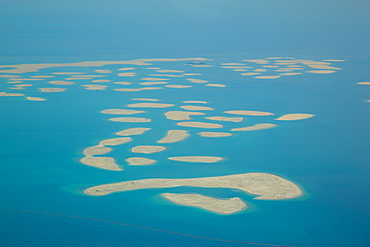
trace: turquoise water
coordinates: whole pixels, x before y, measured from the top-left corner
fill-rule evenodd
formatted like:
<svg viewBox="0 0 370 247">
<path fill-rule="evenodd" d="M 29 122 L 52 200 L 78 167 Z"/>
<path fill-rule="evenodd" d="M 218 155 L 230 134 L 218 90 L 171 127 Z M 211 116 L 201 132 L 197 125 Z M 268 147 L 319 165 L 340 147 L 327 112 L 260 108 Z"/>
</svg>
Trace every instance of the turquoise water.
<svg viewBox="0 0 370 247">
<path fill-rule="evenodd" d="M 48 84 L 47 80 L 58 80 L 64 76 L 37 81 L 23 81 L 35 85 L 24 90 L 11 90 L 6 78 L 1 78 L 0 91 L 24 93 L 30 96 L 47 98 L 45 102 L 28 101 L 23 97 L 0 97 L 1 127 L 0 158 L 2 179 L 1 226 L 3 246 L 244 246 L 248 243 L 270 244 L 280 246 L 367 246 L 369 224 L 368 199 L 369 122 L 369 106 L 370 92 L 367 87 L 356 83 L 369 80 L 369 63 L 367 54 L 352 52 L 252 52 L 246 53 L 209 53 L 200 55 L 213 60 L 206 63 L 215 67 L 195 68 L 180 62 L 155 62 L 150 66 L 203 74 L 189 77 L 207 80 L 211 83 L 226 84 L 225 88 L 212 87 L 186 82 L 185 78 L 171 78 L 171 84 L 193 85 L 192 88 L 176 89 L 166 88 L 159 90 L 136 92 L 116 92 L 111 89 L 126 86 L 114 85 L 113 81 L 132 81 L 134 87 L 152 72 L 143 66 L 126 65 L 137 68 L 138 77 L 117 77 L 118 69 L 124 65 L 107 65 L 99 68 L 91 67 L 50 68 L 23 74 L 22 78 L 32 75 L 49 75 L 54 72 L 73 71 L 95 74 L 94 69 L 109 69 L 115 72 L 108 76 L 112 83 L 98 83 L 109 87 L 103 91 L 87 91 L 79 85 L 90 84 L 89 80 L 76 80 L 74 85 L 65 86 Z M 141 102 L 131 98 L 157 98 L 162 103 L 170 103 L 180 107 L 186 99 L 208 101 L 207 106 L 215 109 L 206 116 L 226 115 L 222 111 L 240 109 L 274 112 L 276 116 L 246 117 L 242 123 L 217 122 L 226 126 L 220 131 L 262 123 L 276 123 L 278 127 L 259 131 L 237 132 L 230 138 L 204 138 L 197 135 L 202 129 L 181 127 L 192 135 L 185 141 L 166 145 L 167 150 L 147 157 L 158 160 L 157 164 L 149 166 L 128 166 L 124 160 L 132 155 L 128 150 L 135 145 L 151 144 L 163 137 L 168 129 L 179 128 L 175 122 L 164 118 L 163 113 L 171 109 L 146 109 L 146 113 L 136 116 L 151 118 L 153 122 L 136 124 L 111 122 L 108 118 L 117 116 L 98 113 L 104 109 L 123 108 L 128 104 Z M 252 195 L 228 189 L 177 188 L 140 190 L 97 197 L 83 195 L 83 189 L 100 184 L 147 178 L 188 178 L 239 174 L 248 172 L 264 172 L 278 175 L 299 185 L 305 193 L 302 197 L 288 200 L 266 201 L 254 200 Z M 307 73 L 270 80 L 264 80 L 240 75 L 240 72 L 220 68 L 220 63 L 240 63 L 244 59 L 264 58 L 270 56 L 280 56 L 319 61 L 326 59 L 344 59 L 344 62 L 332 62 L 332 66 L 342 68 L 333 74 L 315 74 Z M 79 163 L 84 148 L 95 145 L 101 140 L 116 137 L 114 133 L 128 127 L 153 127 L 146 135 L 133 136 L 133 142 L 115 147 L 111 154 L 125 170 L 121 172 L 113 172 L 83 165 Z M 199 209 L 171 204 L 158 195 L 165 192 L 196 193 L 222 198 L 239 197 L 250 205 L 249 209 L 233 215 L 219 215 Z M 54 61 L 63 62 L 126 60 L 155 57 L 145 56 L 30 57 L 4 58 L 2 64 L 40 63 Z M 212 164 L 172 162 L 166 156 L 204 155 L 225 157 L 224 161 Z M 277 121 L 272 119 L 288 113 L 305 113 L 316 114 L 313 118 L 294 121 Z M 56 87 L 68 88 L 64 93 L 41 93 L 37 88 Z M 194 54 L 165 54 L 161 57 L 186 58 Z M 194 121 L 204 121 L 203 116 L 193 116 Z M 207 238 L 235 241 L 227 242 Z"/>
</svg>

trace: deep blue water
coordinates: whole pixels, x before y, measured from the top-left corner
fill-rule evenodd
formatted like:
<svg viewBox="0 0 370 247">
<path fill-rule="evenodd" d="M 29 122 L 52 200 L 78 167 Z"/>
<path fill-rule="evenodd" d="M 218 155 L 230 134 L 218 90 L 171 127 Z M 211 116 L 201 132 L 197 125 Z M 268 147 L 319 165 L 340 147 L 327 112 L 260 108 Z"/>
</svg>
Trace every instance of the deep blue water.
<svg viewBox="0 0 370 247">
<path fill-rule="evenodd" d="M 10 90 L 6 78 L 0 78 L 0 92 L 25 93 L 30 96 L 48 98 L 45 102 L 26 101 L 24 97 L 0 97 L 0 193 L 0 246 L 181 246 L 248 246 L 247 242 L 287 246 L 369 246 L 369 157 L 370 135 L 369 128 L 370 86 L 356 85 L 362 81 L 370 81 L 369 43 L 370 1 L 325 0 L 302 1 L 284 0 L 187 1 L 149 0 L 127 1 L 120 0 L 90 1 L 13 0 L 0 2 L 0 64 L 59 63 L 90 61 L 117 61 L 144 58 L 174 58 L 201 57 L 215 59 L 206 63 L 216 66 L 211 68 L 192 68 L 181 62 L 154 62 L 152 66 L 203 74 L 193 77 L 227 85 L 225 88 L 206 87 L 200 84 L 188 89 L 168 89 L 128 93 L 112 91 L 112 82 L 106 91 L 87 91 L 79 85 L 91 84 L 82 80 L 71 86 L 50 85 L 46 81 L 23 81 L 35 85 L 25 90 Z M 164 109 L 153 109 L 142 115 L 154 120 L 149 124 L 154 130 L 134 138 L 133 142 L 115 147 L 112 154 L 124 168 L 124 172 L 111 172 L 83 165 L 78 162 L 84 148 L 95 145 L 101 140 L 115 137 L 114 133 L 126 128 L 130 124 L 107 121 L 111 116 L 99 113 L 103 109 L 126 107 L 135 98 L 158 98 L 160 102 L 181 105 L 183 100 L 205 100 L 214 110 L 211 115 L 219 115 L 227 109 L 250 109 L 272 112 L 278 116 L 290 113 L 312 113 L 316 116 L 306 120 L 278 122 L 273 120 L 275 116 L 246 118 L 242 123 L 224 123 L 225 130 L 263 122 L 279 124 L 277 128 L 251 132 L 239 132 L 229 138 L 203 138 L 196 135 L 201 129 L 191 130 L 191 137 L 184 142 L 168 144 L 168 150 L 150 156 L 160 162 L 152 166 L 128 167 L 124 160 L 131 155 L 128 150 L 134 145 L 151 144 L 164 136 L 165 130 L 178 127 L 163 117 Z M 227 175 L 247 172 L 266 172 L 281 176 L 299 185 L 306 194 L 301 198 L 277 201 L 260 201 L 239 191 L 223 189 L 180 188 L 133 191 L 101 197 L 86 196 L 81 192 L 87 187 L 107 183 L 146 178 L 182 178 Z M 335 73 L 322 75 L 305 73 L 272 80 L 259 80 L 231 70 L 219 68 L 220 63 L 238 63 L 245 59 L 259 59 L 275 56 L 321 61 L 325 59 L 343 59 L 347 61 L 331 63 L 342 69 Z M 203 210 L 171 204 L 158 195 L 164 192 L 194 192 L 222 198 L 239 196 L 249 204 L 249 211 L 227 216 L 214 214 Z M 185 163 L 170 161 L 165 157 L 178 155 L 212 155 L 227 158 L 222 162 L 211 164 Z M 71 71 L 91 73 L 100 68 L 58 67 L 27 73 L 21 76 L 46 75 L 55 72 Z M 139 77 L 126 78 L 110 75 L 112 81 L 131 81 L 137 83 L 151 71 L 141 66 L 130 66 L 136 68 Z M 67 87 L 67 91 L 60 93 L 40 93 L 39 87 Z M 101 68 L 116 71 L 124 65 L 109 65 Z M 183 78 L 171 78 L 172 84 L 186 84 Z M 208 238 L 245 242 L 241 243 L 213 240 Z M 194 120 L 201 120 L 203 116 L 194 116 Z M 60 75 L 53 80 L 65 78 Z"/>
</svg>

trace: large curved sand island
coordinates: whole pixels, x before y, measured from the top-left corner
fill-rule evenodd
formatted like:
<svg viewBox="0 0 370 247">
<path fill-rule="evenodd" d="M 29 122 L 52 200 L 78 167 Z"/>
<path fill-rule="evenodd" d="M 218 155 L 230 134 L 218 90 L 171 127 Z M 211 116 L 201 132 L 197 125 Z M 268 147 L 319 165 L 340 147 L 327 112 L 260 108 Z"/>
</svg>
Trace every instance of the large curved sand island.
<svg viewBox="0 0 370 247">
<path fill-rule="evenodd" d="M 190 178 L 188 179 L 147 179 L 128 181 L 108 184 L 91 187 L 84 191 L 85 194 L 96 196 L 101 196 L 110 194 L 116 192 L 133 191 L 133 190 L 157 188 L 168 188 L 184 186 L 214 188 L 231 188 L 240 190 L 255 195 L 259 195 L 253 199 L 268 200 L 277 200 L 295 198 L 301 196 L 302 192 L 298 186 L 291 182 L 276 175 L 265 173 L 246 173 L 244 174 L 231 175 L 216 177 Z"/>
</svg>

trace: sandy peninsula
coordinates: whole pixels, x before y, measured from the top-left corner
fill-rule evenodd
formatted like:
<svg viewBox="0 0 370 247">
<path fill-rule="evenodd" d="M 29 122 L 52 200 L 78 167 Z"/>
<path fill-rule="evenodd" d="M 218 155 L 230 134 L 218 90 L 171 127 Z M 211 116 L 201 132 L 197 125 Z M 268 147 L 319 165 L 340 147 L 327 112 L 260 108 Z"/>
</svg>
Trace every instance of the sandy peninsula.
<svg viewBox="0 0 370 247">
<path fill-rule="evenodd" d="M 168 134 L 163 138 L 160 140 L 156 142 L 159 143 L 171 143 L 180 142 L 184 140 L 191 135 L 188 134 L 188 131 L 182 130 L 170 130 L 166 133 Z"/>
<path fill-rule="evenodd" d="M 187 127 L 204 128 L 223 128 L 223 125 L 219 124 L 210 123 L 200 122 L 180 122 L 176 124 L 179 126 Z"/>
<path fill-rule="evenodd" d="M 139 166 L 142 165 L 151 165 L 156 163 L 156 160 L 146 158 L 138 157 L 132 157 L 125 160 L 127 161 L 129 165 Z"/>
<path fill-rule="evenodd" d="M 146 145 L 142 145 L 140 146 L 136 146 L 131 149 L 132 152 L 135 153 L 141 153 L 148 154 L 160 152 L 166 150 L 166 148 L 162 146 L 156 146 Z"/>
<path fill-rule="evenodd" d="M 125 115 L 129 115 L 136 114 L 145 113 L 145 111 L 136 110 L 124 109 L 107 109 L 102 111 L 101 112 L 101 113 L 108 114 Z"/>
<path fill-rule="evenodd" d="M 201 132 L 197 134 L 201 135 L 199 136 L 206 137 L 225 137 L 232 136 L 232 134 L 231 133 L 223 132 Z"/>
<path fill-rule="evenodd" d="M 258 116 L 265 116 L 274 115 L 273 113 L 267 112 L 257 111 L 241 110 L 233 110 L 229 111 L 224 111 L 224 113 L 230 114 L 241 115 Z"/>
<path fill-rule="evenodd" d="M 187 186 L 209 188 L 226 188 L 237 189 L 250 194 L 259 195 L 253 199 L 268 200 L 280 200 L 300 197 L 303 193 L 298 186 L 291 182 L 276 175 L 265 173 L 247 173 L 243 174 L 231 175 L 224 176 L 181 179 L 164 179 L 166 178 L 148 179 L 136 180 L 102 185 L 91 187 L 84 191 L 85 194 L 96 196 L 101 196 L 110 194 L 116 192 L 122 192 L 142 189 L 165 188 L 170 188 L 183 186 Z"/>
<path fill-rule="evenodd" d="M 235 122 L 239 122 L 243 121 L 243 117 L 225 117 L 219 116 L 215 116 L 213 117 L 204 117 L 207 119 L 219 121 L 224 121 Z"/>
<path fill-rule="evenodd" d="M 295 75 L 302 74 L 300 73 L 281 73 L 280 75 L 290 76 Z"/>
<path fill-rule="evenodd" d="M 114 133 L 117 135 L 122 136 L 126 136 L 137 135 L 144 134 L 147 130 L 151 130 L 151 128 L 130 128 L 125 130 L 124 130 Z"/>
<path fill-rule="evenodd" d="M 165 115 L 167 119 L 174 120 L 191 120 L 190 116 L 193 115 L 205 115 L 205 113 L 201 112 L 195 112 L 177 111 L 169 111 L 164 114 Z"/>
<path fill-rule="evenodd" d="M 27 100 L 34 101 L 46 101 L 46 99 L 37 97 L 26 97 Z"/>
<path fill-rule="evenodd" d="M 132 138 L 128 137 L 123 137 L 119 138 L 112 138 L 103 140 L 99 142 L 99 145 L 102 146 L 115 146 L 124 144 L 129 142 L 132 141 Z"/>
<path fill-rule="evenodd" d="M 96 157 L 88 156 L 80 159 L 80 162 L 83 164 L 99 168 L 108 170 L 117 171 L 122 171 L 123 169 L 119 167 L 118 166 L 116 163 L 114 158 L 108 157 Z"/>
<path fill-rule="evenodd" d="M 224 159 L 220 157 L 206 156 L 181 156 L 177 157 L 170 157 L 167 159 L 171 160 L 185 162 L 203 163 L 213 163 L 218 162 L 223 160 Z"/>
<path fill-rule="evenodd" d="M 66 90 L 65 88 L 38 88 L 42 91 L 40 92 L 62 92 Z"/>
<path fill-rule="evenodd" d="M 166 108 L 174 106 L 174 104 L 170 104 L 156 103 L 133 103 L 135 104 L 130 104 L 126 106 L 131 107 L 136 108 L 134 107 L 143 108 Z"/>
<path fill-rule="evenodd" d="M 236 213 L 248 207 L 240 198 L 236 197 L 228 199 L 220 199 L 212 197 L 205 196 L 198 194 L 190 194 L 168 193 L 162 193 L 161 196 L 170 201 L 179 205 L 195 207 L 201 208 L 215 213 L 222 214 L 226 215 Z"/>
<path fill-rule="evenodd" d="M 49 84 L 60 85 L 70 85 L 74 84 L 74 82 L 68 81 L 48 81 Z"/>
<path fill-rule="evenodd" d="M 267 129 L 272 128 L 278 126 L 274 124 L 265 123 L 261 123 L 263 124 L 258 124 L 251 126 L 238 128 L 234 128 L 229 131 L 251 131 Z"/>
<path fill-rule="evenodd" d="M 304 114 L 298 113 L 296 114 L 287 114 L 275 119 L 276 120 L 298 120 L 310 118 L 316 115 L 310 114 Z"/>
<path fill-rule="evenodd" d="M 180 106 L 180 108 L 187 110 L 197 110 L 195 111 L 199 110 L 201 111 L 204 110 L 214 110 L 214 109 L 210 107 L 200 106 L 186 105 L 184 106 Z"/>
<path fill-rule="evenodd" d="M 111 121 L 118 122 L 127 122 L 131 123 L 134 122 L 141 123 L 146 122 L 150 122 L 153 120 L 145 118 L 128 117 L 119 117 L 117 118 L 112 118 L 108 119 Z"/>
</svg>

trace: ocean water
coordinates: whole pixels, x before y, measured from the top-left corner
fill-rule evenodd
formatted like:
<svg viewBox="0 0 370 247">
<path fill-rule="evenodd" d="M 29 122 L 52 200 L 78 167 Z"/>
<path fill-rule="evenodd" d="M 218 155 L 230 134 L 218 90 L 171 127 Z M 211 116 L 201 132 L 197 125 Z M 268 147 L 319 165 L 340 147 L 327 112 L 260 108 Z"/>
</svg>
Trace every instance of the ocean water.
<svg viewBox="0 0 370 247">
<path fill-rule="evenodd" d="M 357 85 L 362 81 L 368 81 L 368 55 L 361 52 L 306 52 L 285 52 L 206 53 L 201 55 L 211 67 L 196 67 L 185 65 L 186 61 L 155 61 L 150 66 L 126 65 L 107 65 L 99 67 L 57 67 L 19 74 L 24 78 L 43 75 L 56 75 L 39 81 L 22 81 L 34 85 L 21 90 L 10 89 L 9 78 L 1 78 L 0 92 L 23 93 L 27 96 L 46 98 L 44 102 L 30 101 L 23 97 L 0 97 L 1 131 L 0 153 L 1 171 L 1 240 L 4 246 L 256 246 L 367 246 L 369 242 L 368 186 L 369 132 L 369 106 L 370 92 L 366 85 Z M 253 196 L 237 190 L 183 187 L 164 189 L 150 189 L 116 193 L 102 197 L 85 195 L 82 190 L 95 185 L 148 178 L 192 178 L 239 174 L 250 172 L 263 172 L 277 175 L 295 183 L 305 192 L 300 198 L 284 200 L 255 200 Z M 262 123 L 277 123 L 277 128 L 254 131 L 234 132 L 232 137 L 216 138 L 201 137 L 195 133 L 208 130 L 175 126 L 176 121 L 165 119 L 163 112 L 177 109 L 188 100 L 201 100 L 209 103 L 196 105 L 212 107 L 213 111 L 205 112 L 207 116 L 225 116 L 224 110 L 254 110 L 271 112 L 276 115 L 258 117 L 248 116 L 240 123 L 205 120 L 225 125 L 220 131 Z M 244 72 L 223 68 L 221 63 L 244 63 L 255 68 L 264 66 L 241 60 L 250 59 L 262 59 L 275 56 L 318 61 L 329 59 L 341 59 L 346 61 L 329 63 L 341 69 L 331 74 L 306 73 L 313 68 L 305 67 L 301 74 L 271 79 L 259 79 L 254 76 L 241 76 Z M 98 144 L 100 140 L 117 137 L 115 132 L 131 127 L 147 127 L 154 128 L 143 135 L 133 136 L 132 142 L 118 146 L 108 155 L 115 158 L 124 171 L 114 172 L 84 165 L 79 162 L 84 148 Z M 164 192 L 183 193 L 197 193 L 218 198 L 240 197 L 249 205 L 248 209 L 232 215 L 220 215 L 202 209 L 177 205 L 165 200 L 159 195 Z M 165 144 L 167 151 L 144 156 L 157 160 L 156 164 L 148 166 L 128 166 L 124 159 L 134 156 L 129 150 L 134 146 L 155 144 L 170 129 L 187 129 L 192 136 L 182 142 Z M 109 118 L 119 116 L 99 113 L 104 109 L 125 108 L 127 104 L 143 102 L 131 98 L 156 98 L 161 103 L 170 103 L 176 106 L 164 109 L 145 108 L 146 113 L 132 116 L 151 118 L 151 123 L 123 123 L 108 121 Z M 191 85 L 191 88 L 167 88 L 135 92 L 116 92 L 114 88 L 137 88 L 142 79 L 157 72 L 146 67 L 177 70 L 201 74 L 182 77 L 157 77 L 170 79 L 169 84 Z M 123 56 L 35 57 L 2 58 L 3 64 L 44 63 L 68 63 L 84 61 L 120 61 L 141 58 L 155 58 L 151 53 L 146 57 Z M 104 75 L 112 82 L 94 83 L 89 80 L 73 80 L 73 85 L 52 85 L 47 81 L 64 79 L 70 76 L 51 74 L 57 72 L 78 72 L 98 75 L 95 69 L 110 69 L 113 73 Z M 224 157 L 224 161 L 212 164 L 169 161 L 167 156 L 202 155 Z M 276 117 L 291 113 L 306 113 L 316 115 L 307 119 L 291 121 L 276 121 Z M 195 78 L 226 85 L 226 87 L 214 87 L 189 82 L 184 78 Z M 121 67 L 135 67 L 136 77 L 118 77 Z M 85 90 L 84 84 L 97 84 L 109 86 L 104 90 Z M 46 93 L 38 89 L 47 87 L 67 88 L 65 92 Z M 190 58 L 195 54 L 163 54 L 167 58 Z M 129 81 L 134 84 L 127 86 L 114 84 L 113 81 Z M 194 121 L 205 121 L 203 116 L 193 116 Z M 276 74 L 274 67 L 262 75 Z"/>
</svg>

